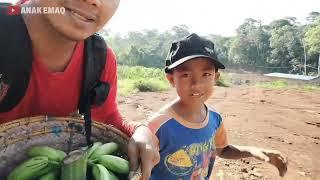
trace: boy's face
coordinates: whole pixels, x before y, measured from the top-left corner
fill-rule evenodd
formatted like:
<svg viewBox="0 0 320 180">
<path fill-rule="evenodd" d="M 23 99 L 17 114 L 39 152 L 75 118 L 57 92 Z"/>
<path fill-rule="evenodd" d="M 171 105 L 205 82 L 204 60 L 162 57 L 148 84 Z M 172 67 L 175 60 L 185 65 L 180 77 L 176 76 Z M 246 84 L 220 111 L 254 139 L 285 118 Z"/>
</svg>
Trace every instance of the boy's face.
<svg viewBox="0 0 320 180">
<path fill-rule="evenodd" d="M 197 104 L 202 105 L 212 94 L 214 89 L 214 85 L 216 81 L 219 77 L 219 73 L 215 71 L 214 65 L 210 59 L 204 58 L 197 58 L 188 61 L 178 66 L 173 70 L 172 74 L 167 74 L 167 78 L 173 87 L 175 87 L 178 94 L 180 98 L 184 103 L 189 104 Z"/>
<path fill-rule="evenodd" d="M 72 40 L 82 40 L 88 37 L 101 29 L 111 18 L 117 9 L 119 4 L 120 0 L 34 0 L 38 6 L 43 7 L 64 7 L 66 10 L 64 14 L 45 14 L 43 15 L 47 20 L 49 24 L 57 31 L 66 37 Z"/>
</svg>

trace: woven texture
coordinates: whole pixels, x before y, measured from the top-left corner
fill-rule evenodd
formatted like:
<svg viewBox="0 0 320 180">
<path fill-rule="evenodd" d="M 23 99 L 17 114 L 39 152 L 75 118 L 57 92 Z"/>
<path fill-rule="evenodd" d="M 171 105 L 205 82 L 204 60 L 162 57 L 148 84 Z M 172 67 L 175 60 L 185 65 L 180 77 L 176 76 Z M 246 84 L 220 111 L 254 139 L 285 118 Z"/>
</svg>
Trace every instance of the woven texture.
<svg viewBox="0 0 320 180">
<path fill-rule="evenodd" d="M 27 118 L 19 119 L 8 123 L 0 124 L 0 177 L 6 177 L 11 170 L 27 158 L 26 153 L 27 149 L 36 145 L 45 145 L 68 152 L 78 149 L 86 146 L 86 142 L 84 128 L 83 126 L 84 120 L 76 117 L 58 117 L 38 116 Z M 124 133 L 113 127 L 102 123 L 94 122 L 92 128 L 92 139 L 94 142 L 99 141 L 105 143 L 113 141 L 120 145 L 120 156 L 127 159 L 127 150 L 128 138 Z"/>
</svg>

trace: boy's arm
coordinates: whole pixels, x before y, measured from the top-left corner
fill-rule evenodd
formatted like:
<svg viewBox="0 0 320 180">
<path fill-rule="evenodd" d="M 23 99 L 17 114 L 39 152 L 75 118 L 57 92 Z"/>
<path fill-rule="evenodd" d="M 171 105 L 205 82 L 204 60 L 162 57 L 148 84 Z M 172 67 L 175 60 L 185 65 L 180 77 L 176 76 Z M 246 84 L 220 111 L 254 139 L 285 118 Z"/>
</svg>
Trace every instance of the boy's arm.
<svg viewBox="0 0 320 180">
<path fill-rule="evenodd" d="M 214 136 L 214 138 L 213 142 L 215 146 L 215 151 L 212 152 L 212 155 L 209 162 L 208 169 L 208 173 L 207 177 L 210 177 L 213 169 L 217 153 L 217 150 L 222 149 L 227 146 L 228 146 L 228 143 L 226 129 L 224 128 L 224 124 L 221 120 L 220 122 L 220 126 L 217 130 Z"/>
<path fill-rule="evenodd" d="M 254 157 L 260 160 L 265 161 L 273 165 L 278 169 L 279 173 L 279 174 L 282 178 L 285 174 L 287 170 L 287 160 L 279 151 L 273 150 L 269 150 L 256 147 L 248 146 L 243 146 L 229 145 L 225 147 L 217 149 L 217 155 L 222 158 L 229 159 L 237 159 L 250 157 Z"/>
<path fill-rule="evenodd" d="M 222 158 L 227 159 L 236 159 L 252 157 L 252 153 L 251 155 L 250 150 L 251 148 L 243 146 L 227 145 L 226 147 L 222 148 L 217 148 L 216 151 L 217 155 Z M 266 157 L 264 155 L 261 159 L 265 160 Z"/>
<path fill-rule="evenodd" d="M 215 138 L 216 154 L 217 155 L 222 158 L 227 159 L 237 159 L 250 157 L 254 156 L 252 152 L 254 151 L 252 147 L 242 146 L 237 146 L 228 144 L 227 135 L 227 133 L 223 122 L 222 122 L 216 133 Z M 261 153 L 258 153 L 258 151 L 256 151 L 257 153 L 255 154 L 260 155 L 261 160 L 266 160 L 267 157 Z"/>
<path fill-rule="evenodd" d="M 243 158 L 254 157 L 260 160 L 265 161 L 275 166 L 278 170 L 281 177 L 284 176 L 287 170 L 287 160 L 279 151 L 273 150 L 264 149 L 256 147 L 250 146 L 240 146 L 232 145 L 228 144 L 227 139 L 227 134 L 223 124 L 223 122 L 217 131 L 215 138 L 216 152 L 216 153 L 219 157 L 227 159 L 238 159 Z"/>
</svg>

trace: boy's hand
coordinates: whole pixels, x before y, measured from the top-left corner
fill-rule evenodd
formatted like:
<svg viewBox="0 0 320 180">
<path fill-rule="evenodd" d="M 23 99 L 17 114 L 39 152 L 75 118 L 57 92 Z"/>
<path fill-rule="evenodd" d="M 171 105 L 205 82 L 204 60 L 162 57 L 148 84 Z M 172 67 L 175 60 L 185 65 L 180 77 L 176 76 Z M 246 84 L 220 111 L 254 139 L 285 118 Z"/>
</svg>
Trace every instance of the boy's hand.
<svg viewBox="0 0 320 180">
<path fill-rule="evenodd" d="M 141 162 L 141 169 L 142 175 L 141 180 L 147 180 L 150 178 L 152 167 L 153 169 L 154 165 L 158 163 L 160 159 L 160 157 L 157 144 L 153 141 L 152 137 L 154 136 L 147 126 L 141 126 L 136 129 L 129 142 L 128 147 L 128 153 L 130 164 L 130 176 L 134 175 L 134 173 L 139 167 L 139 159 Z"/>
<path fill-rule="evenodd" d="M 250 151 L 250 152 L 255 158 L 268 162 L 276 167 L 277 167 L 280 176 L 282 177 L 286 174 L 287 170 L 287 165 L 288 163 L 287 158 L 278 151 L 274 150 L 270 150 L 257 148 L 252 148 Z"/>
</svg>

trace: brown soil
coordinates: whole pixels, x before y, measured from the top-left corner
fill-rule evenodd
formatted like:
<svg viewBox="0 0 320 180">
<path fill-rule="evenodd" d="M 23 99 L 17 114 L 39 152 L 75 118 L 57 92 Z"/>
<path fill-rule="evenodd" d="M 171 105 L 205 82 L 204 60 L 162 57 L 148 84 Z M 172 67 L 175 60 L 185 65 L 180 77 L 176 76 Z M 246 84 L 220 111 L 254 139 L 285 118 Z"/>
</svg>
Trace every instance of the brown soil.
<svg viewBox="0 0 320 180">
<path fill-rule="evenodd" d="M 242 85 L 227 88 L 217 87 L 214 95 L 207 103 L 216 108 L 222 115 L 228 132 L 229 143 L 239 145 L 249 145 L 258 146 L 263 148 L 274 149 L 281 151 L 288 157 L 289 162 L 287 175 L 282 179 L 292 180 L 309 179 L 315 180 L 320 178 L 320 91 L 282 90 L 270 90 L 249 86 Z M 138 93 L 125 97 L 119 97 L 119 102 L 120 110 L 125 117 L 130 120 L 143 121 L 151 114 L 176 97 L 174 89 L 163 92 L 152 92 Z M 216 179 L 218 173 L 224 173 L 223 180 L 232 179 L 281 179 L 278 175 L 276 168 L 264 162 L 261 162 L 253 158 L 233 160 L 218 159 L 214 171 Z"/>
</svg>

